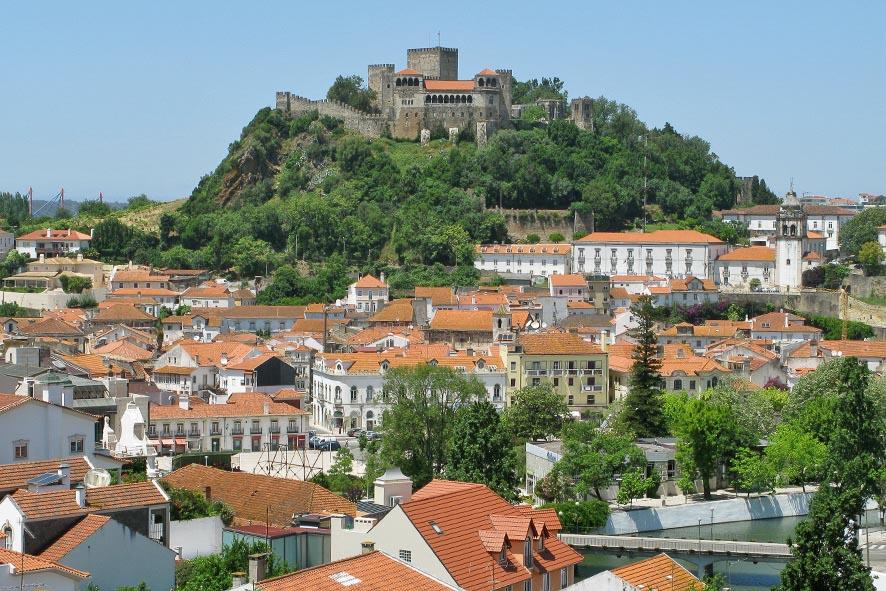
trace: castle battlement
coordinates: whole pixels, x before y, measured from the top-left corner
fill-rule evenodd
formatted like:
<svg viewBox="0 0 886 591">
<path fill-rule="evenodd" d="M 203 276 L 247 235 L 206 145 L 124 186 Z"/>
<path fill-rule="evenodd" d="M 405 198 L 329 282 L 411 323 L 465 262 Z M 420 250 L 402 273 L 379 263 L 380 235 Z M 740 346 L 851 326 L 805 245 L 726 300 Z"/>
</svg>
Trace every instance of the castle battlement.
<svg viewBox="0 0 886 591">
<path fill-rule="evenodd" d="M 453 53 L 458 54 L 458 48 L 451 48 L 436 46 L 437 47 L 417 48 L 407 49 L 407 55 L 410 53 L 426 52 L 439 51 L 447 53 Z"/>
</svg>

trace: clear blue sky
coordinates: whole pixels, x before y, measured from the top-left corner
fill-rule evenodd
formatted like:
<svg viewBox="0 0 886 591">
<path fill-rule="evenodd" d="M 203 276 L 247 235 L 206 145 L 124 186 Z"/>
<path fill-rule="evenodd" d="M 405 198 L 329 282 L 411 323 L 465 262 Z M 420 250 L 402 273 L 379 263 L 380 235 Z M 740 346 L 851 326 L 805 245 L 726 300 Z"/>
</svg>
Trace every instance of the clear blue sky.
<svg viewBox="0 0 886 591">
<path fill-rule="evenodd" d="M 761 174 L 779 195 L 793 178 L 799 192 L 854 196 L 859 192 L 886 193 L 886 45 L 883 41 L 886 5 L 883 1 L 822 2 L 745 1 L 741 2 L 622 1 L 498 2 L 243 2 L 202 1 L 133 3 L 115 2 L 6 2 L 0 22 L 0 190 L 23 191 L 32 184 L 37 198 L 50 196 L 63 184 L 69 198 L 97 197 L 99 190 L 112 200 L 143 192 L 156 199 L 170 199 L 188 195 L 201 175 L 211 171 L 257 109 L 272 104 L 276 89 L 320 98 L 337 73 L 365 74 L 367 63 L 405 63 L 405 48 L 427 46 L 440 30 L 443 45 L 459 47 L 462 78 L 486 67 L 510 67 L 519 79 L 555 75 L 566 81 L 570 96 L 608 96 L 632 106 L 652 127 L 671 122 L 680 132 L 701 135 L 739 175 Z"/>
</svg>

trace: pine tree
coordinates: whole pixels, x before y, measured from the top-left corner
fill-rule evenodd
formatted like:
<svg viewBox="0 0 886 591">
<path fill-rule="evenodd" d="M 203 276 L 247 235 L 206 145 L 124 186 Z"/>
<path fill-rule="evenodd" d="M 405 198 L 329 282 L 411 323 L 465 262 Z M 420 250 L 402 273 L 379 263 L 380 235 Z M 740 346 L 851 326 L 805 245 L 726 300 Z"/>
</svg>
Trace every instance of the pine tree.
<svg viewBox="0 0 886 591">
<path fill-rule="evenodd" d="M 636 343 L 633 354 L 634 363 L 630 379 L 630 391 L 626 397 L 622 414 L 622 422 L 638 437 L 651 437 L 667 435 L 667 426 L 663 408 L 660 367 L 661 362 L 657 355 L 657 336 L 654 331 L 653 308 L 651 296 L 642 296 L 632 310 L 639 325 L 630 332 Z"/>
</svg>

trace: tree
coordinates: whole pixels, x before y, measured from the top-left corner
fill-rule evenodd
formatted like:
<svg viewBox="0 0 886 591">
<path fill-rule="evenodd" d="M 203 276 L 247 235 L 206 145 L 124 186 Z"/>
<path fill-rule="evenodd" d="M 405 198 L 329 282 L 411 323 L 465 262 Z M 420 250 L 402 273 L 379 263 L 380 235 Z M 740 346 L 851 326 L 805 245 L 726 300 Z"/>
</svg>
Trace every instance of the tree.
<svg viewBox="0 0 886 591">
<path fill-rule="evenodd" d="M 702 481 L 704 499 L 711 499 L 710 479 L 714 476 L 719 465 L 727 460 L 735 445 L 737 427 L 734 416 L 727 405 L 695 398 L 688 401 L 685 406 L 685 411 L 676 426 L 678 441 L 678 457 L 685 479 L 683 483 L 700 478 Z"/>
<path fill-rule="evenodd" d="M 570 423 L 564 430 L 562 458 L 555 464 L 554 470 L 563 473 L 571 479 L 575 493 L 582 499 L 593 493 L 597 498 L 602 499 L 601 490 L 616 482 L 616 477 L 637 468 L 645 468 L 646 462 L 645 455 L 634 443 L 631 437 L 597 430 L 591 423 L 585 422 Z"/>
<path fill-rule="evenodd" d="M 92 278 L 75 275 L 63 274 L 59 277 L 59 281 L 65 293 L 82 293 L 84 290 L 92 288 Z"/>
<path fill-rule="evenodd" d="M 870 242 L 876 242 L 878 238 L 878 227 L 886 224 L 886 207 L 871 207 L 858 213 L 840 227 L 839 240 L 841 252 L 846 255 L 857 255 L 864 244 Z"/>
<path fill-rule="evenodd" d="M 258 275 L 267 276 L 269 272 L 274 266 L 273 250 L 268 243 L 263 240 L 250 237 L 241 237 L 233 247 L 233 261 L 239 277 L 243 278 L 252 277 Z"/>
<path fill-rule="evenodd" d="M 657 351 L 658 343 L 653 320 L 654 311 L 651 296 L 641 296 L 637 304 L 633 306 L 632 311 L 637 320 L 637 327 L 630 332 L 636 343 L 632 357 L 634 361 L 630 377 L 629 392 L 626 397 L 622 414 L 622 422 L 638 437 L 654 437 L 668 434 L 663 410 L 660 369 L 661 363 Z"/>
<path fill-rule="evenodd" d="M 510 435 L 503 424 L 501 416 L 494 406 L 487 400 L 479 400 L 458 409 L 448 445 L 446 475 L 450 479 L 484 484 L 508 500 L 517 500 L 517 487 L 519 480 L 517 475 L 515 454 Z"/>
<path fill-rule="evenodd" d="M 351 488 L 353 464 L 353 456 L 350 450 L 346 447 L 342 447 L 336 452 L 334 461 L 328 472 L 329 481 L 331 490 L 341 493 L 347 493 Z"/>
<path fill-rule="evenodd" d="M 364 79 L 358 75 L 344 76 L 338 75 L 327 93 L 327 99 L 337 101 L 343 103 L 361 111 L 368 112 L 372 112 L 372 104 L 375 99 L 375 92 L 364 87 Z"/>
<path fill-rule="evenodd" d="M 566 239 L 565 238 L 562 233 L 556 232 L 549 234 L 549 241 L 553 243 L 558 243 L 562 242 Z"/>
<path fill-rule="evenodd" d="M 382 442 L 382 454 L 387 464 L 397 466 L 412 478 L 417 488 L 443 473 L 457 408 L 486 397 L 485 387 L 475 378 L 468 378 L 448 368 L 431 365 L 420 365 L 412 368 L 398 368 L 387 371 L 385 378 L 383 396 L 390 405 L 383 413 L 382 428 L 384 435 Z"/>
<path fill-rule="evenodd" d="M 748 498 L 752 492 L 761 492 L 773 490 L 775 474 L 771 464 L 758 452 L 745 448 L 740 448 L 732 465 L 732 469 L 736 476 L 736 488 L 746 490 Z"/>
<path fill-rule="evenodd" d="M 858 262 L 863 266 L 866 275 L 870 276 L 879 274 L 881 270 L 882 264 L 884 257 L 883 247 L 877 242 L 871 241 L 863 244 L 860 248 L 857 257 Z"/>
<path fill-rule="evenodd" d="M 85 200 L 78 206 L 78 215 L 84 215 L 94 217 L 104 217 L 111 213 L 111 208 L 106 203 L 96 200 Z"/>
<path fill-rule="evenodd" d="M 203 494 L 184 488 L 172 487 L 161 480 L 161 484 L 170 498 L 170 520 L 187 520 L 218 515 L 226 526 L 232 522 L 234 516 L 233 511 L 228 505 L 221 501 L 208 501 Z"/>
<path fill-rule="evenodd" d="M 770 440 L 765 452 L 766 459 L 773 469 L 777 481 L 786 483 L 801 484 L 805 493 L 805 483 L 820 475 L 826 459 L 827 451 L 825 445 L 811 434 L 789 423 L 782 423 L 778 427 Z"/>
<path fill-rule="evenodd" d="M 526 236 L 526 242 L 530 244 L 535 244 L 539 243 L 541 239 L 539 235 L 534 233 L 531 233 Z"/>
<path fill-rule="evenodd" d="M 222 553 L 198 557 L 190 561 L 191 567 L 186 574 L 179 571 L 177 591 L 223 591 L 231 588 L 233 572 L 246 572 L 248 568 L 248 557 L 253 554 L 268 554 L 266 576 L 270 577 L 282 575 L 291 570 L 285 562 L 281 562 L 274 554 L 269 552 L 269 547 L 263 542 L 248 543 L 242 539 L 236 539 L 230 544 L 223 547 Z"/>
<path fill-rule="evenodd" d="M 512 435 L 517 438 L 535 441 L 558 435 L 569 412 L 563 397 L 555 392 L 549 383 L 532 386 L 527 386 L 514 392 L 511 405 L 505 410 L 505 422 Z"/>
<path fill-rule="evenodd" d="M 865 564 L 858 545 L 856 516 L 861 507 L 861 497 L 858 493 L 839 492 L 824 482 L 811 501 L 809 514 L 797 527 L 795 540 L 788 540 L 794 558 L 788 563 L 781 573 L 781 582 L 775 591 L 798 591 L 817 590 L 842 591 L 874 591 L 870 570 Z"/>
<path fill-rule="evenodd" d="M 645 475 L 644 469 L 640 468 L 635 468 L 624 473 L 622 477 L 617 495 L 617 503 L 624 504 L 628 503 L 632 506 L 633 499 L 643 496 L 652 485 L 653 479 Z"/>
<path fill-rule="evenodd" d="M 749 283 L 749 287 L 751 291 L 757 291 L 760 289 L 761 285 L 761 281 L 760 279 L 755 277 L 751 279 Z"/>
</svg>

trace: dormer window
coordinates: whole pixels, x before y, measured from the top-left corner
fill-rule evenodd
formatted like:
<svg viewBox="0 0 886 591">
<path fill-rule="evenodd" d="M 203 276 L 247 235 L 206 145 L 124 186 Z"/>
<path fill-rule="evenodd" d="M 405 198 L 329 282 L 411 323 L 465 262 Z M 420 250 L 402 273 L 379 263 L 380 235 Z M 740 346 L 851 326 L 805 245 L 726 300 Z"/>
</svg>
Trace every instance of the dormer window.
<svg viewBox="0 0 886 591">
<path fill-rule="evenodd" d="M 544 536 L 540 534 L 538 540 L 538 550 L 539 552 L 544 551 Z"/>
<path fill-rule="evenodd" d="M 503 547 L 500 552 L 499 557 L 499 562 L 502 567 L 505 567 L 508 563 L 506 552 L 506 549 Z"/>
<path fill-rule="evenodd" d="M 523 552 L 523 563 L 526 568 L 530 568 L 533 566 L 532 547 L 532 543 L 531 537 L 527 536 L 524 543 Z"/>
</svg>

